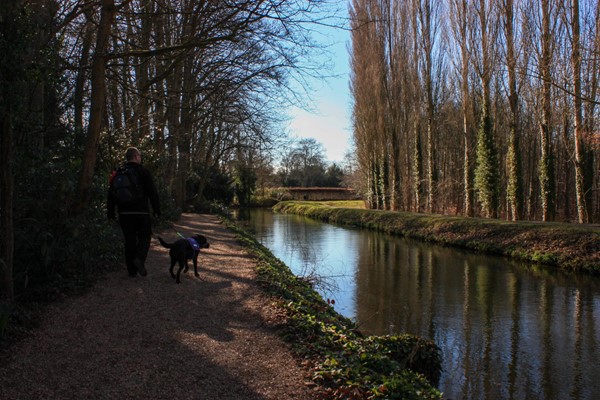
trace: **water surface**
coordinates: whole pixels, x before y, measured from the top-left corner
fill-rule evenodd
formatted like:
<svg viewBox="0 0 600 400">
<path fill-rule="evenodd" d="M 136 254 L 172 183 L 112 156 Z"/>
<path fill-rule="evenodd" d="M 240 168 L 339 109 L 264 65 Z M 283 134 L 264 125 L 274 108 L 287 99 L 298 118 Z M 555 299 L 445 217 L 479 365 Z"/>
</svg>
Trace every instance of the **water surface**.
<svg viewBox="0 0 600 400">
<path fill-rule="evenodd" d="M 373 334 L 411 333 L 433 339 L 442 349 L 444 370 L 440 382 L 440 388 L 449 399 L 600 399 L 600 281 L 596 278 L 577 276 L 565 276 L 503 258 L 480 255 L 365 230 L 343 228 L 294 215 L 275 214 L 267 210 L 252 210 L 240 212 L 240 218 L 246 220 L 259 241 L 290 267 L 295 274 L 323 278 L 318 288 L 324 298 L 335 300 L 335 310 L 357 322 L 363 331 Z"/>
</svg>

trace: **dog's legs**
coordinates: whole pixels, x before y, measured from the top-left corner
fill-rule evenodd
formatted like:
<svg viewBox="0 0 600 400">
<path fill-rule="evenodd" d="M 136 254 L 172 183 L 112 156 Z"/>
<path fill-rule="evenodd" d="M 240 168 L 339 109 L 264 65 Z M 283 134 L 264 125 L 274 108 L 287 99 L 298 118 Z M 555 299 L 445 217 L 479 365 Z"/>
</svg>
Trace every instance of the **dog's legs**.
<svg viewBox="0 0 600 400">
<path fill-rule="evenodd" d="M 194 273 L 196 277 L 200 277 L 199 276 L 197 265 L 197 253 L 195 257 L 193 257 L 193 259 Z"/>
<path fill-rule="evenodd" d="M 180 279 L 180 274 L 183 268 L 182 269 L 181 265 L 177 272 L 176 279 L 176 283 L 180 283 L 181 282 Z"/>
<path fill-rule="evenodd" d="M 176 281 L 176 283 L 180 283 L 180 275 L 182 271 L 185 267 L 185 271 L 183 272 L 187 271 L 187 262 L 184 257 L 184 259 L 180 259 L 178 262 L 179 264 L 179 268 L 177 272 Z"/>
<path fill-rule="evenodd" d="M 169 270 L 171 277 L 175 279 L 176 277 L 176 276 L 173 271 L 174 267 L 176 263 L 176 260 L 172 259 L 171 260 L 171 264 Z"/>
</svg>

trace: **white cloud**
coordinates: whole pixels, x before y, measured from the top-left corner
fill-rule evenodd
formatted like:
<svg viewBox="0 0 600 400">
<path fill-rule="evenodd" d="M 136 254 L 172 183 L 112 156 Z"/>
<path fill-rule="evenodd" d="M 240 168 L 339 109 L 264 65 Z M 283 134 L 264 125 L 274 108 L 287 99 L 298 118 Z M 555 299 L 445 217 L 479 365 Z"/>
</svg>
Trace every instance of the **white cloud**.
<svg viewBox="0 0 600 400">
<path fill-rule="evenodd" d="M 292 118 L 289 125 L 290 133 L 294 136 L 302 138 L 313 138 L 323 144 L 329 162 L 339 162 L 343 161 L 344 157 L 350 146 L 351 133 L 349 124 L 349 120 L 344 106 L 325 101 L 321 101 L 317 107 L 319 113 L 311 113 L 295 107 L 291 110 L 290 114 Z"/>
</svg>

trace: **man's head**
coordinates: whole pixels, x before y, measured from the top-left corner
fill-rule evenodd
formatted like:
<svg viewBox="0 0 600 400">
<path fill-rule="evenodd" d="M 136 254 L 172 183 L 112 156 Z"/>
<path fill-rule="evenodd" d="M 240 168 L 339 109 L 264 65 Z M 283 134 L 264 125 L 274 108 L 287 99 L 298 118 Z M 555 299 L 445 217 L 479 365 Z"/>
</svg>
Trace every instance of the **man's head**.
<svg viewBox="0 0 600 400">
<path fill-rule="evenodd" d="M 135 147 L 131 147 L 126 150 L 126 151 L 125 155 L 128 162 L 134 162 L 140 164 L 141 164 L 141 154 L 139 150 Z"/>
</svg>

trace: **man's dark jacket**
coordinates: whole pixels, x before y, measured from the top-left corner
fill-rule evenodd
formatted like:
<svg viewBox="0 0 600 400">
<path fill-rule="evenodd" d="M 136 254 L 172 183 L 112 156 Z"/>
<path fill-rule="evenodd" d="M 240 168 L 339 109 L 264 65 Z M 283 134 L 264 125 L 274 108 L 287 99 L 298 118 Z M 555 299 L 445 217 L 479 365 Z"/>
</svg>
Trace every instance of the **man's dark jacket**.
<svg viewBox="0 0 600 400">
<path fill-rule="evenodd" d="M 132 204 L 124 205 L 116 205 L 111 189 L 108 191 L 107 208 L 107 215 L 109 219 L 114 219 L 116 215 L 114 210 L 117 206 L 119 214 L 149 214 L 148 199 L 150 201 L 154 215 L 159 216 L 161 214 L 158 193 L 152 177 L 149 171 L 140 164 L 132 162 L 128 162 L 124 165 L 128 168 L 131 168 L 138 178 L 143 190 L 144 196 L 140 201 Z"/>
</svg>

